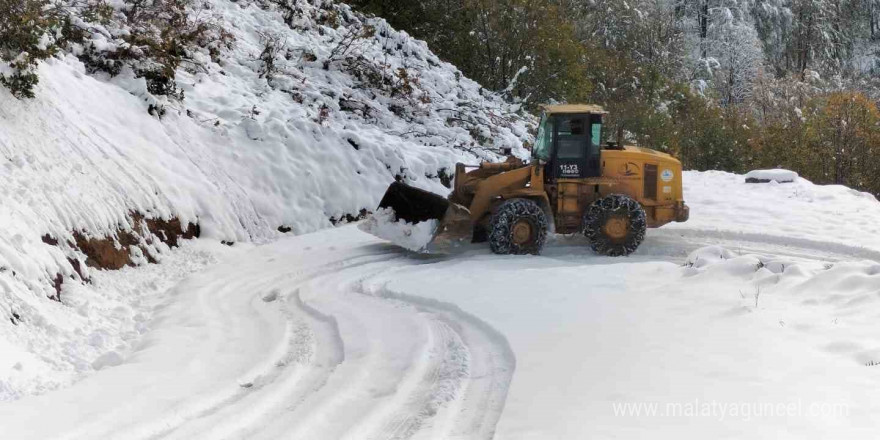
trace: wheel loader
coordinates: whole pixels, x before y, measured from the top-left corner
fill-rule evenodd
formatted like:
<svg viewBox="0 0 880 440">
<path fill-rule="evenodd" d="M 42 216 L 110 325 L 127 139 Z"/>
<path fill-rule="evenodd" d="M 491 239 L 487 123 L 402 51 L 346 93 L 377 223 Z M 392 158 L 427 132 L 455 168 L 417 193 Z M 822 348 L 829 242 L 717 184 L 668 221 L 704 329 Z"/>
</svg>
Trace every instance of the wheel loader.
<svg viewBox="0 0 880 440">
<path fill-rule="evenodd" d="M 393 210 L 394 220 L 414 224 L 431 221 L 437 225 L 425 250 L 431 252 L 446 252 L 464 243 L 488 241 L 492 251 L 499 254 L 539 254 L 549 233 L 583 233 L 594 251 L 609 256 L 624 256 L 634 252 L 643 240 L 647 227 L 658 227 L 673 221 L 684 222 L 689 218 L 689 209 L 683 200 L 681 163 L 670 155 L 649 149 L 612 143 L 601 144 L 605 109 L 595 105 L 546 105 L 543 110 L 529 163 L 510 156 L 506 162 L 496 163 L 483 162 L 478 166 L 456 164 L 453 190 L 447 198 L 398 182 L 392 183 L 379 204 L 381 210 Z"/>
</svg>

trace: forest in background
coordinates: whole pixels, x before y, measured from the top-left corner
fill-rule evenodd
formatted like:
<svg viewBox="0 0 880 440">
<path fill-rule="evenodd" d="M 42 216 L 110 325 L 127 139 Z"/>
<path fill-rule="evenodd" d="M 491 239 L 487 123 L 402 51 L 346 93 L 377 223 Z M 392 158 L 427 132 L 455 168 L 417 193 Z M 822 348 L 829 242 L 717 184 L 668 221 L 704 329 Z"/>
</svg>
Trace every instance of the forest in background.
<svg viewBox="0 0 880 440">
<path fill-rule="evenodd" d="M 676 154 L 687 169 L 741 172 L 755 168 L 781 167 L 792 169 L 816 183 L 843 184 L 880 195 L 880 110 L 880 0 L 351 0 L 358 9 L 386 18 L 392 25 L 428 42 L 429 48 L 490 90 L 501 91 L 534 110 L 543 102 L 594 102 L 609 110 L 607 140 L 634 143 Z"/>
<path fill-rule="evenodd" d="M 432 51 L 458 67 L 467 76 L 535 112 L 542 102 L 593 102 L 609 110 L 605 140 L 632 143 L 676 154 L 687 169 L 742 172 L 754 168 L 789 167 L 814 182 L 843 184 L 880 195 L 880 173 L 875 161 L 880 152 L 880 0 L 349 0 L 358 10 L 385 18 L 391 25 L 427 42 Z M 149 111 L 161 117 L 164 101 L 184 99 L 175 79 L 178 69 L 197 69 L 207 60 L 219 61 L 235 43 L 229 31 L 219 25 L 205 0 L 0 0 L 0 83 L 20 99 L 32 98 L 38 63 L 63 51 L 75 53 L 89 71 L 114 75 L 128 67 L 147 81 L 148 93 L 159 98 Z M 302 13 L 288 0 L 253 2 L 263 8 L 277 3 L 287 21 Z M 278 48 L 269 37 L 260 56 L 270 78 Z M 370 35 L 368 29 L 350 36 L 348 45 Z M 309 4 L 332 5 L 336 0 L 308 0 Z M 236 0 L 243 5 L 255 0 Z M 323 25 L 333 27 L 334 19 Z"/>
</svg>

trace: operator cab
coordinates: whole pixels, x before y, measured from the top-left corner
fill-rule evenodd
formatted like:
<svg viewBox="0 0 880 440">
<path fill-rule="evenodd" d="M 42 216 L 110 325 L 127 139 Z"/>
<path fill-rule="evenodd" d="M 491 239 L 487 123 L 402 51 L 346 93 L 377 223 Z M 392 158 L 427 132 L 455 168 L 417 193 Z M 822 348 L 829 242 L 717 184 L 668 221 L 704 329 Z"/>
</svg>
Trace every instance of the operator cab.
<svg viewBox="0 0 880 440">
<path fill-rule="evenodd" d="M 539 126 L 535 144 L 532 153 L 533 159 L 545 164 L 546 178 L 552 180 L 570 178 L 584 178 L 601 176 L 600 147 L 602 139 L 602 118 L 607 112 L 599 106 L 593 105 L 546 105 Z"/>
</svg>

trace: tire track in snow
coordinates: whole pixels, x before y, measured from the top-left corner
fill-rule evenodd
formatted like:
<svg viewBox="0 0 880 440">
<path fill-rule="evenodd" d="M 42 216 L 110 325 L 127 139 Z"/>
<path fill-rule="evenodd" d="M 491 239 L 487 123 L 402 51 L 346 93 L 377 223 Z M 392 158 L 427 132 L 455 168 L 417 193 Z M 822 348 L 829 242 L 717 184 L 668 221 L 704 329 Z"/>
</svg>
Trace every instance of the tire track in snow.
<svg viewBox="0 0 880 440">
<path fill-rule="evenodd" d="M 492 328 L 455 307 L 406 294 L 373 289 L 389 273 L 432 262 L 368 242 L 349 245 L 346 237 L 338 251 L 332 242 L 319 244 L 315 257 L 308 256 L 311 247 L 297 241 L 216 268 L 178 285 L 180 292 L 164 309 L 139 359 L 93 377 L 92 391 L 100 389 L 102 378 L 119 379 L 119 372 L 134 380 L 131 390 L 154 388 L 144 394 L 118 395 L 118 402 L 108 400 L 102 412 L 71 425 L 47 428 L 59 438 L 191 439 L 260 438 L 328 439 L 491 438 L 503 408 L 516 361 L 505 339 Z"/>
<path fill-rule="evenodd" d="M 405 439 L 411 437 L 446 404 L 454 400 L 469 375 L 469 352 L 458 333 L 436 315 L 413 307 L 407 303 L 396 300 L 387 300 L 363 294 L 363 278 L 354 284 L 351 290 L 360 297 L 382 303 L 387 307 L 406 309 L 410 315 L 420 320 L 425 330 L 423 343 L 413 358 L 412 364 L 401 378 L 395 389 L 395 394 L 380 404 L 350 428 L 343 438 L 393 439 Z"/>
<path fill-rule="evenodd" d="M 311 336 L 304 336 L 303 331 L 288 320 L 285 335 L 269 358 L 256 360 L 253 367 L 226 388 L 216 390 L 209 395 L 192 398 L 178 405 L 161 418 L 120 425 L 103 419 L 90 422 L 71 432 L 65 433 L 64 438 L 76 439 L 109 438 L 144 439 L 167 438 L 220 438 L 207 436 L 197 429 L 192 436 L 177 437 L 177 432 L 188 432 L 187 425 L 198 426 L 209 420 L 218 425 L 229 424 L 232 419 L 227 419 L 222 423 L 217 420 L 226 408 L 237 408 L 248 396 L 275 386 L 280 379 L 287 378 L 295 372 L 288 367 L 290 359 L 297 359 L 297 353 Z M 218 345 L 238 333 L 242 325 L 250 324 L 251 315 L 242 313 L 236 301 L 239 295 L 246 291 L 248 304 L 264 304 L 264 293 L 286 286 L 297 285 L 318 277 L 351 267 L 396 258 L 392 252 L 362 254 L 330 262 L 317 268 L 301 268 L 265 279 L 251 279 L 234 272 L 199 287 L 196 298 L 204 322 L 210 323 L 216 330 L 204 341 L 202 345 Z M 336 340 L 332 338 L 321 345 L 332 347 Z M 291 309 L 286 309 L 282 300 L 281 313 L 289 315 Z"/>
<path fill-rule="evenodd" d="M 709 245 L 720 245 L 735 251 L 740 250 L 745 253 L 764 253 L 808 259 L 830 260 L 832 261 L 862 259 L 880 262 L 880 251 L 864 247 L 835 242 L 822 241 L 803 238 L 780 236 L 770 234 L 715 230 L 681 228 L 653 230 L 650 236 L 651 240 L 645 242 L 658 241 L 665 246 L 676 248 L 683 248 L 687 243 L 697 247 Z"/>
<path fill-rule="evenodd" d="M 454 307 L 409 296 L 364 291 L 364 284 L 390 270 L 401 270 L 400 264 L 378 261 L 339 271 L 327 276 L 314 278 L 300 286 L 302 306 L 340 324 L 344 358 L 324 384 L 297 404 L 267 412 L 243 438 L 302 438 L 400 439 L 415 438 L 491 438 L 503 408 L 516 360 L 506 340 L 491 327 Z M 395 377 L 389 382 L 388 372 Z"/>
<path fill-rule="evenodd" d="M 288 334 L 294 334 L 288 338 L 287 350 L 272 357 L 273 368 L 267 372 L 256 371 L 240 381 L 240 389 L 226 400 L 209 406 L 178 424 L 155 434 L 150 438 L 207 438 L 214 439 L 235 437 L 246 438 L 245 433 L 253 431 L 266 414 L 276 412 L 279 408 L 288 410 L 324 385 L 336 366 L 344 360 L 344 347 L 335 318 L 324 314 L 301 301 L 300 285 L 339 271 L 396 258 L 395 253 L 380 253 L 356 256 L 332 262 L 317 269 L 301 269 L 278 276 L 259 292 L 270 291 L 270 295 L 276 295 L 288 322 Z M 281 296 L 279 290 L 285 286 L 294 288 L 292 294 Z"/>
<path fill-rule="evenodd" d="M 359 424 L 392 402 L 407 397 L 411 389 L 419 386 L 419 375 L 412 373 L 426 367 L 422 354 L 425 350 L 424 341 L 430 332 L 426 320 L 410 308 L 376 298 L 370 298 L 354 293 L 351 287 L 370 275 L 396 266 L 380 262 L 336 272 L 331 276 L 315 279 L 301 287 L 304 303 L 325 315 L 334 317 L 339 325 L 345 349 L 345 361 L 339 365 L 324 387 L 307 397 L 304 403 L 282 417 L 273 417 L 256 438 L 345 438 L 353 431 L 356 438 L 369 438 Z"/>
<path fill-rule="evenodd" d="M 431 430 L 424 432 L 431 438 L 467 438 L 488 439 L 493 437 L 497 423 L 501 416 L 516 365 L 515 355 L 506 337 L 484 321 L 464 311 L 456 305 L 407 293 L 391 291 L 384 283 L 378 286 L 363 288 L 361 294 L 404 302 L 420 311 L 433 315 L 454 332 L 467 349 L 468 363 L 467 378 L 456 399 L 440 410 Z M 426 408 L 432 408 L 436 403 L 429 400 L 425 402 Z"/>
<path fill-rule="evenodd" d="M 392 439 L 407 439 L 417 433 L 425 424 L 448 404 L 454 400 L 464 386 L 465 381 L 470 373 L 470 352 L 458 333 L 437 316 L 429 316 L 431 328 L 431 340 L 425 353 L 427 366 L 424 370 L 422 376 L 418 378 L 421 382 L 406 399 L 405 407 L 408 411 L 398 411 L 391 415 L 373 438 Z"/>
<path fill-rule="evenodd" d="M 294 307 L 286 313 L 292 321 L 298 323 L 296 333 L 301 336 L 296 344 L 292 344 L 287 356 L 276 364 L 277 369 L 272 376 L 256 378 L 247 389 L 247 393 L 235 401 L 215 408 L 191 423 L 161 437 L 177 439 L 206 438 L 216 439 L 227 438 L 248 438 L 255 427 L 259 426 L 263 419 L 276 408 L 291 408 L 302 402 L 309 394 L 322 387 L 337 365 L 344 360 L 343 351 L 335 321 L 310 309 L 299 300 L 298 289 L 290 296 Z"/>
</svg>

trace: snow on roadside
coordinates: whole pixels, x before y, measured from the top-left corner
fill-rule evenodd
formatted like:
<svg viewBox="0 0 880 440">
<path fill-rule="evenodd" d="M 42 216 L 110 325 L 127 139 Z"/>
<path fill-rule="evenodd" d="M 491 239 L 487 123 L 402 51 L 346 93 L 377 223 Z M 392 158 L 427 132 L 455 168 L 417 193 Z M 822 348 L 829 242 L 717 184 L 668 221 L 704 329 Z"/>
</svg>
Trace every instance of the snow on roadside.
<svg viewBox="0 0 880 440">
<path fill-rule="evenodd" d="M 685 265 L 633 257 L 624 261 L 595 256 L 572 259 L 471 256 L 394 272 L 370 281 L 374 287 L 452 304 L 486 322 L 505 336 L 516 356 L 516 369 L 495 438 L 504 439 L 627 438 L 769 438 L 853 438 L 871 438 L 880 404 L 873 391 L 880 383 L 873 365 L 880 355 L 876 340 L 876 315 L 880 301 L 880 264 L 865 262 L 830 263 L 793 261 L 773 256 L 744 255 L 719 247 L 706 247 L 693 252 Z M 653 416 L 646 413 L 652 404 L 657 412 Z"/>
<path fill-rule="evenodd" d="M 180 249 L 166 255 L 162 264 L 145 266 L 138 268 L 127 267 L 117 271 L 92 271 L 90 284 L 84 285 L 72 283 L 64 290 L 64 304 L 54 303 L 38 312 L 29 308 L 20 308 L 21 321 L 3 333 L 0 344 L 0 401 L 14 400 L 25 395 L 40 394 L 69 384 L 97 370 L 119 364 L 138 345 L 140 337 L 150 330 L 152 318 L 175 293 L 169 289 L 186 277 L 246 247 L 240 245 L 233 249 L 211 241 L 184 242 Z M 44 330 L 35 333 L 34 328 Z"/>
<path fill-rule="evenodd" d="M 130 213 L 201 224 L 202 237 L 232 242 L 265 241 L 280 237 L 279 227 L 298 235 L 332 226 L 332 222 L 374 208 L 390 182 L 399 177 L 409 184 L 440 193 L 449 190 L 442 184 L 443 172 L 451 173 L 455 163 L 494 159 L 503 147 L 521 154 L 534 120 L 462 75 L 455 67 L 438 59 L 423 43 L 393 29 L 384 20 L 363 17 L 341 3 L 298 0 L 287 4 L 298 12 L 288 27 L 275 3 L 209 0 L 210 5 L 237 42 L 220 64 L 208 62 L 204 69 L 178 71 L 178 86 L 186 93 L 185 101 L 168 106 L 162 120 L 149 115 L 146 82 L 128 70 L 113 78 L 89 75 L 80 61 L 68 54 L 41 64 L 35 99 L 19 101 L 0 87 L 0 229 L 0 343 L 5 357 L 0 364 L 0 399 L 51 388 L 119 360 L 113 354 L 95 360 L 125 343 L 120 334 L 136 330 L 124 285 L 117 286 L 114 296 L 95 285 L 79 285 L 69 258 L 84 260 L 84 256 L 44 243 L 44 233 L 66 245 L 75 230 L 92 237 L 112 236 L 117 229 L 132 229 Z M 375 35 L 357 42 L 351 52 L 365 65 L 389 75 L 402 69 L 409 74 L 414 95 L 405 97 L 362 80 L 339 59 L 323 65 L 350 30 L 367 25 L 375 27 Z M 260 72 L 261 39 L 270 34 L 278 36 L 287 50 L 276 60 L 279 70 L 270 82 Z M 63 281 L 60 304 L 50 300 L 58 273 Z M 109 334 L 92 345 L 92 333 L 104 329 Z M 168 248 L 159 244 L 157 258 L 163 260 Z M 335 14 L 337 23 L 331 26 L 322 18 Z M 97 270 L 87 270 L 97 281 L 105 276 Z"/>
<path fill-rule="evenodd" d="M 703 234 L 719 238 L 742 239 L 779 245 L 798 245 L 825 248 L 851 254 L 862 252 L 859 257 L 880 251 L 880 204 L 873 195 L 838 185 L 817 185 L 800 177 L 791 183 L 746 184 L 742 175 L 718 171 L 695 172 L 686 170 L 683 181 L 685 202 L 691 207 L 691 217 L 686 223 L 674 223 L 664 226 L 663 230 L 689 232 L 696 235 Z"/>
</svg>

